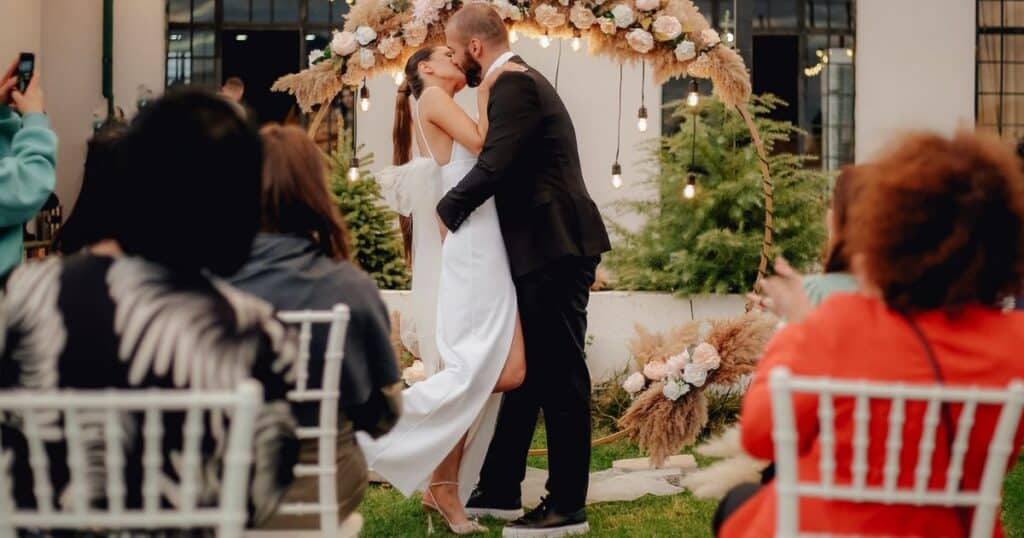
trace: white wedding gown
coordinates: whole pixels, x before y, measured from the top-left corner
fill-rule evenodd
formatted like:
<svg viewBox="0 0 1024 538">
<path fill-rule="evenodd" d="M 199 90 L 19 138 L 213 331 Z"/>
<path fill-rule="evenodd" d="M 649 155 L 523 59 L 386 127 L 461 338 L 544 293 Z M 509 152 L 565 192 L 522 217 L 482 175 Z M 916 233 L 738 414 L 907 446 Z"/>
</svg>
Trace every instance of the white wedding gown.
<svg viewBox="0 0 1024 538">
<path fill-rule="evenodd" d="M 424 359 L 427 372 L 437 372 L 404 391 L 402 416 L 393 431 L 375 441 L 362 434 L 358 438 L 369 466 L 405 495 L 427 488 L 433 471 L 465 433 L 469 432 L 459 475 L 459 496 L 465 503 L 476 484 L 495 427 L 501 396 L 492 393 L 508 356 L 515 330 L 518 303 L 493 198 L 486 202 L 440 245 L 435 208 L 441 193 L 453 188 L 476 164 L 474 155 L 454 141 L 449 163 L 441 167 L 428 147 L 431 159 L 422 158 L 380 174 L 386 199 L 402 214 L 413 214 L 413 319 L 403 318 L 416 326 L 420 356 Z M 435 344 L 442 368 L 430 364 L 431 344 Z M 417 106 L 416 125 L 423 137 Z M 433 303 L 435 319 L 427 317 Z M 432 331 L 437 343 L 427 336 Z"/>
</svg>

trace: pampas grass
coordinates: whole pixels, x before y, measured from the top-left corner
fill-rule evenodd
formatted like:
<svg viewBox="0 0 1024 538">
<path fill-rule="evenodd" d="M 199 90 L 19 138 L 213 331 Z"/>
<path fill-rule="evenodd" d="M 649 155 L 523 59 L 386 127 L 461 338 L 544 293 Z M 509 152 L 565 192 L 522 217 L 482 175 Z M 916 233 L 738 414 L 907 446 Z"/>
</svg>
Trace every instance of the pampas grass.
<svg viewBox="0 0 1024 538">
<path fill-rule="evenodd" d="M 663 383 L 658 382 L 654 384 L 638 397 L 619 421 L 620 428 L 628 430 L 630 439 L 648 454 L 653 465 L 659 467 L 670 457 L 696 441 L 707 421 L 707 400 L 702 391 L 692 391 L 674 402 L 662 396 Z"/>
<path fill-rule="evenodd" d="M 336 70 L 336 66 L 332 62 L 323 61 L 299 73 L 282 76 L 273 84 L 271 90 L 277 92 L 286 92 L 294 96 L 301 109 L 305 113 L 311 113 L 315 105 L 329 103 L 341 90 L 344 85 Z"/>
<path fill-rule="evenodd" d="M 720 499 L 732 488 L 742 483 L 760 483 L 761 473 L 769 462 L 755 459 L 744 452 L 741 445 L 740 426 L 736 426 L 727 430 L 720 436 L 710 440 L 696 449 L 697 453 L 707 457 L 723 458 L 709 466 L 689 473 L 681 480 L 680 485 L 689 490 L 698 498 Z"/>
<path fill-rule="evenodd" d="M 720 385 L 731 386 L 739 382 L 743 376 L 753 373 L 759 359 L 775 328 L 775 319 L 762 314 L 748 313 L 736 318 L 727 320 L 713 321 L 711 330 L 707 336 L 706 341 L 715 347 L 721 358 L 721 363 L 718 369 L 709 372 L 707 383 Z"/>
<path fill-rule="evenodd" d="M 670 330 L 667 334 L 653 333 L 639 324 L 635 325 L 636 336 L 630 341 L 629 349 L 639 371 L 642 371 L 646 364 L 654 360 L 664 361 L 668 358 L 680 353 L 690 346 L 696 343 L 699 331 L 699 322 L 688 322 Z"/>
</svg>

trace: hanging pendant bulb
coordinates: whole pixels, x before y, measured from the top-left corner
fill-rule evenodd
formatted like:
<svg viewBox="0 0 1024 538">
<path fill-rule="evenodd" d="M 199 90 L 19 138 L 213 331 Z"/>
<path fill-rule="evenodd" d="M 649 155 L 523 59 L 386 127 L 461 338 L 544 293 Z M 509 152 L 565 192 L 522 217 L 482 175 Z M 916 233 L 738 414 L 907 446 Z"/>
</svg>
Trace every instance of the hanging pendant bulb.
<svg viewBox="0 0 1024 538">
<path fill-rule="evenodd" d="M 579 32 L 575 32 L 575 34 L 571 42 L 571 47 L 574 52 L 580 51 L 582 46 L 582 40 Z"/>
<path fill-rule="evenodd" d="M 696 79 L 691 78 L 689 88 L 689 92 L 686 99 L 686 103 L 689 107 L 693 108 L 698 106 L 700 99 L 699 87 Z"/>
<path fill-rule="evenodd" d="M 509 35 L 509 39 L 510 43 L 516 43 L 519 39 L 518 33 L 514 30 L 512 30 Z"/>
<path fill-rule="evenodd" d="M 350 166 L 348 173 L 348 179 L 351 181 L 357 181 L 360 177 L 360 163 L 358 157 L 353 157 L 351 161 Z"/>
<path fill-rule="evenodd" d="M 369 111 L 370 107 L 370 96 L 368 88 L 364 79 L 363 87 L 362 85 L 359 93 L 360 101 L 360 107 L 363 112 Z"/>
<path fill-rule="evenodd" d="M 550 47 L 551 43 L 550 37 L 546 34 L 540 38 L 540 43 L 541 47 L 546 49 Z"/>
<path fill-rule="evenodd" d="M 647 131 L 648 127 L 648 114 L 647 110 L 645 106 L 641 106 L 638 113 L 637 128 L 642 133 Z"/>
<path fill-rule="evenodd" d="M 696 194 L 696 174 L 692 173 L 688 173 L 686 185 L 683 190 L 683 197 L 689 200 L 694 198 Z"/>
<path fill-rule="evenodd" d="M 400 86 L 404 83 L 405 79 L 405 75 L 403 71 L 399 71 L 395 73 L 394 78 L 395 83 Z"/>
<path fill-rule="evenodd" d="M 613 188 L 617 189 L 621 188 L 623 184 L 622 175 L 622 170 L 621 165 L 617 162 L 615 162 L 612 167 L 612 174 L 611 183 Z"/>
</svg>

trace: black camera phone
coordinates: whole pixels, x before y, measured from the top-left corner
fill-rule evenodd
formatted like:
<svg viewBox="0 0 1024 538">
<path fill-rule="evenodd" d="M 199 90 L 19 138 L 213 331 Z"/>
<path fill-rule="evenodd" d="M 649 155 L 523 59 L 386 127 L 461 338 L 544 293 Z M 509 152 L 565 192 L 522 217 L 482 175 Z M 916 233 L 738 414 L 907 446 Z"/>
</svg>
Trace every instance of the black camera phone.
<svg viewBox="0 0 1024 538">
<path fill-rule="evenodd" d="M 17 88 L 20 93 L 24 93 L 26 90 L 31 80 L 35 67 L 35 55 L 32 53 L 22 52 L 20 56 L 17 67 L 17 75 L 18 77 Z"/>
</svg>

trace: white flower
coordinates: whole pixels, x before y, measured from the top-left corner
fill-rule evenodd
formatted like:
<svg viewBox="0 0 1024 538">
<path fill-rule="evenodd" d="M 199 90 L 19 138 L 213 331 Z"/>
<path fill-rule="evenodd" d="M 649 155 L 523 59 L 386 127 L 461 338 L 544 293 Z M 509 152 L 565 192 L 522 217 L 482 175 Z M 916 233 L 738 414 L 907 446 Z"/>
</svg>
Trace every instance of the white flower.
<svg viewBox="0 0 1024 538">
<path fill-rule="evenodd" d="M 411 386 L 417 382 L 424 380 L 426 377 L 425 370 L 423 362 L 419 360 L 415 360 L 411 365 L 403 370 L 402 374 L 402 378 L 406 385 Z"/>
<path fill-rule="evenodd" d="M 660 0 L 636 0 L 635 3 L 637 9 L 644 11 L 652 11 L 658 9 L 660 6 Z"/>
<path fill-rule="evenodd" d="M 710 47 L 716 45 L 721 42 L 718 32 L 713 29 L 709 28 L 701 31 L 700 34 L 700 38 L 705 48 Z"/>
<path fill-rule="evenodd" d="M 663 396 L 672 401 L 676 401 L 691 390 L 689 386 L 676 380 L 671 380 L 666 382 L 662 391 Z"/>
<path fill-rule="evenodd" d="M 655 37 L 660 41 L 670 41 L 679 36 L 682 32 L 682 25 L 679 20 L 672 16 L 662 15 L 656 18 L 652 27 Z"/>
<path fill-rule="evenodd" d="M 411 22 L 403 25 L 403 34 L 407 45 L 411 47 L 418 47 L 423 44 L 427 36 L 428 30 L 426 26 L 419 22 Z"/>
<path fill-rule="evenodd" d="M 308 61 L 309 65 L 312 65 L 322 58 L 324 55 L 324 51 L 319 49 L 314 49 L 309 52 Z"/>
<path fill-rule="evenodd" d="M 333 53 L 338 56 L 347 56 L 355 52 L 358 47 L 358 43 L 356 40 L 356 36 L 350 32 L 344 31 L 342 32 L 334 32 L 333 38 L 330 46 Z"/>
<path fill-rule="evenodd" d="M 570 0 L 559 0 L 559 3 L 563 6 L 568 7 L 570 3 Z"/>
<path fill-rule="evenodd" d="M 565 24 L 566 20 L 566 16 L 562 13 L 554 6 L 546 4 L 538 6 L 535 10 L 535 19 L 539 25 L 549 28 L 556 28 Z"/>
<path fill-rule="evenodd" d="M 378 49 L 385 58 L 390 59 L 395 59 L 401 54 L 402 48 L 401 39 L 394 37 L 390 37 L 379 40 Z"/>
<path fill-rule="evenodd" d="M 367 45 L 376 39 L 377 35 L 376 31 L 372 28 L 368 26 L 359 26 L 355 32 L 355 36 L 360 45 L 365 46 Z"/>
<path fill-rule="evenodd" d="M 627 35 L 627 41 L 631 48 L 642 54 L 650 51 L 654 46 L 654 38 L 650 33 L 640 28 L 637 28 L 630 31 Z"/>
<path fill-rule="evenodd" d="M 612 9 L 612 13 L 616 26 L 620 28 L 625 28 L 631 25 L 635 20 L 635 14 L 632 8 L 626 4 L 619 4 Z"/>
<path fill-rule="evenodd" d="M 683 375 L 683 380 L 688 383 L 697 387 L 702 387 L 706 381 L 707 371 L 699 365 L 694 363 L 690 363 L 684 368 Z"/>
<path fill-rule="evenodd" d="M 697 364 L 707 371 L 715 370 L 720 366 L 721 358 L 718 352 L 714 346 L 705 342 L 697 346 L 694 351 L 693 358 L 693 363 Z"/>
<path fill-rule="evenodd" d="M 574 26 L 579 29 L 584 30 L 589 28 L 596 22 L 596 18 L 592 10 L 581 4 L 575 4 L 570 11 L 570 19 Z"/>
<path fill-rule="evenodd" d="M 505 19 L 514 19 L 520 12 L 518 7 L 513 5 L 506 0 L 495 0 L 492 4 L 504 20 Z"/>
<path fill-rule="evenodd" d="M 667 359 L 666 364 L 671 374 L 674 375 L 680 374 L 688 363 L 690 362 L 690 358 L 688 352 L 684 350 L 683 352 Z"/>
<path fill-rule="evenodd" d="M 610 35 L 615 34 L 616 30 L 616 24 L 614 20 L 607 18 L 601 18 L 599 21 L 599 25 L 602 32 Z"/>
<path fill-rule="evenodd" d="M 625 391 L 631 395 L 633 395 L 641 391 L 644 387 L 646 383 L 646 379 L 642 373 L 636 372 L 631 375 L 623 382 L 622 386 Z"/>
<path fill-rule="evenodd" d="M 652 360 L 645 365 L 643 369 L 643 375 L 652 381 L 659 381 L 665 378 L 669 374 L 665 362 L 657 360 Z"/>
<path fill-rule="evenodd" d="M 362 48 L 359 52 L 358 62 L 361 68 L 365 69 L 369 69 L 375 66 L 375 56 L 372 50 L 367 48 Z"/>
<path fill-rule="evenodd" d="M 593 3 L 598 6 L 602 5 L 608 0 L 593 0 Z"/>
<path fill-rule="evenodd" d="M 675 49 L 675 56 L 678 61 L 688 61 L 696 56 L 695 43 L 685 40 L 680 42 Z"/>
</svg>

